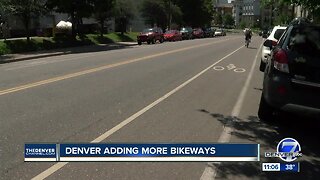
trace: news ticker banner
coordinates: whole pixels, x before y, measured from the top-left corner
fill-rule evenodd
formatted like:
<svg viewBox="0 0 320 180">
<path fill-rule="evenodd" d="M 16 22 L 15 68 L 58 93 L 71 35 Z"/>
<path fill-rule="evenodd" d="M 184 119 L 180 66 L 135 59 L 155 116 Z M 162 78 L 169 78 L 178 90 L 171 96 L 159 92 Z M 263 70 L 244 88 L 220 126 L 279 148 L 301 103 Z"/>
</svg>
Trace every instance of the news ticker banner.
<svg viewBox="0 0 320 180">
<path fill-rule="evenodd" d="M 91 144 L 25 144 L 25 151 L 24 153 L 26 162 L 37 162 L 41 161 L 48 162 L 95 162 L 99 161 L 112 162 L 171 162 L 169 161 L 177 162 L 181 161 L 188 162 L 218 162 L 231 161 L 235 162 L 252 161 L 260 161 L 260 144 L 95 144 L 89 143 Z"/>
<path fill-rule="evenodd" d="M 300 172 L 300 163 L 298 162 L 294 162 L 296 163 L 262 163 L 262 171 L 273 172 Z"/>
</svg>

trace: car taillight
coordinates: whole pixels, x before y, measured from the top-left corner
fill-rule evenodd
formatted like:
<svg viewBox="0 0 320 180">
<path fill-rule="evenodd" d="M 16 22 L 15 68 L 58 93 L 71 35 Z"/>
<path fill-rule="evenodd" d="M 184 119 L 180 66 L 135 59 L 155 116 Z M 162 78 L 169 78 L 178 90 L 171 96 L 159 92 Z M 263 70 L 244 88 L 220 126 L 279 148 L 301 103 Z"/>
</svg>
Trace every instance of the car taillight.
<svg viewBox="0 0 320 180">
<path fill-rule="evenodd" d="M 280 71 L 285 73 L 289 73 L 289 69 L 288 58 L 286 52 L 284 50 L 281 50 L 277 51 L 274 55 L 274 68 Z"/>
<path fill-rule="evenodd" d="M 285 95 L 287 93 L 287 89 L 283 86 L 279 86 L 277 89 L 277 92 L 282 95 Z"/>
<path fill-rule="evenodd" d="M 278 44 L 277 41 L 272 41 L 272 46 L 276 46 Z"/>
</svg>

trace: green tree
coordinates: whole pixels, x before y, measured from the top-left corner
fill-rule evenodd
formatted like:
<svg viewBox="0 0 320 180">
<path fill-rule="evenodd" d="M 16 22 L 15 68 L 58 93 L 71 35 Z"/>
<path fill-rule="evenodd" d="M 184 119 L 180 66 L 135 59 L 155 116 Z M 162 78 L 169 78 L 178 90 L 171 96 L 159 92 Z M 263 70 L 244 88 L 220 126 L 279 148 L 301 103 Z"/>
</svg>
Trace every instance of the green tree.
<svg viewBox="0 0 320 180">
<path fill-rule="evenodd" d="M 141 11 L 142 17 L 144 17 L 145 23 L 146 24 L 151 26 L 152 27 L 156 26 L 160 27 L 165 28 L 167 24 L 166 21 L 167 17 L 166 16 L 165 6 L 162 0 L 145 0 L 142 2 Z"/>
<path fill-rule="evenodd" d="M 82 18 L 86 17 L 90 17 L 92 14 L 93 8 L 93 4 L 92 0 L 47 0 L 47 7 L 54 11 L 61 13 L 66 13 L 70 15 L 72 26 L 72 34 L 73 38 L 75 38 L 78 30 L 79 33 L 79 27 L 82 21 Z"/>
<path fill-rule="evenodd" d="M 145 18 L 145 23 L 151 26 L 152 27 L 156 26 L 155 25 L 164 29 L 167 27 L 172 28 L 170 27 L 172 22 L 179 24 L 183 23 L 182 22 L 182 12 L 180 8 L 180 7 L 175 4 L 170 0 L 144 0 L 141 7 L 142 16 Z"/>
<path fill-rule="evenodd" d="M 173 22 L 177 24 L 181 25 L 182 21 L 182 16 L 183 14 L 179 6 L 172 0 L 160 0 L 160 3 L 162 3 L 165 5 L 160 7 L 165 9 L 163 10 L 166 14 L 166 20 L 167 26 L 170 30 L 171 28 L 171 23 Z"/>
<path fill-rule="evenodd" d="M 241 21 L 239 26 L 240 26 L 241 29 L 243 29 L 247 27 L 247 23 L 245 21 Z"/>
<path fill-rule="evenodd" d="M 104 25 L 105 21 L 110 19 L 112 17 L 114 8 L 115 6 L 115 0 L 93 0 L 93 6 L 94 18 L 99 22 L 100 26 L 100 36 L 103 37 L 104 29 Z"/>
<path fill-rule="evenodd" d="M 8 2 L 10 1 L 6 0 L 0 0 L 0 12 L 4 12 L 6 8 L 7 10 L 9 3 Z"/>
<path fill-rule="evenodd" d="M 30 29 L 31 19 L 34 18 L 38 17 L 43 14 L 47 12 L 47 10 L 48 9 L 44 8 L 45 2 L 45 0 L 11 0 L 6 3 L 7 8 L 6 9 L 14 15 L 20 18 L 21 18 L 22 21 L 24 25 L 26 32 L 26 36 L 28 41 L 30 41 Z"/>
<path fill-rule="evenodd" d="M 265 7 L 270 8 L 272 13 L 270 18 L 271 20 L 271 26 L 275 25 L 286 24 L 291 20 L 288 19 L 292 19 L 295 18 L 291 16 L 293 16 L 292 13 L 288 12 L 288 8 L 290 5 L 290 3 L 285 0 L 262 0 L 261 3 L 262 7 L 265 8 Z"/>
<path fill-rule="evenodd" d="M 215 13 L 214 18 L 214 22 L 216 25 L 220 25 L 220 27 L 223 23 L 223 18 L 221 13 L 220 12 L 216 12 L 218 13 Z"/>
<path fill-rule="evenodd" d="M 134 18 L 134 12 L 133 5 L 131 0 L 118 0 L 116 1 L 115 12 L 115 20 L 116 24 L 122 35 L 127 31 L 127 27 L 130 23 L 133 18 Z"/>
<path fill-rule="evenodd" d="M 9 12 L 8 13 L 9 5 L 9 0 L 0 0 L 0 23 L 3 23 L 5 20 L 5 14 L 6 16 Z"/>
<path fill-rule="evenodd" d="M 311 12 L 309 14 L 316 20 L 320 21 L 320 1 L 318 0 L 282 0 L 290 4 L 293 3 L 294 5 L 298 5 L 303 7 L 304 8 L 305 8 Z"/>
<path fill-rule="evenodd" d="M 223 24 L 227 26 L 233 26 L 234 24 L 234 19 L 231 14 L 227 13 L 229 14 L 224 14 L 222 18 L 223 20 Z"/>
<path fill-rule="evenodd" d="M 213 0 L 176 0 L 177 5 L 181 8 L 183 15 L 183 20 L 185 25 L 187 25 L 195 27 L 200 27 L 208 25 L 210 25 L 213 18 L 213 12 L 214 14 L 213 7 Z"/>
</svg>

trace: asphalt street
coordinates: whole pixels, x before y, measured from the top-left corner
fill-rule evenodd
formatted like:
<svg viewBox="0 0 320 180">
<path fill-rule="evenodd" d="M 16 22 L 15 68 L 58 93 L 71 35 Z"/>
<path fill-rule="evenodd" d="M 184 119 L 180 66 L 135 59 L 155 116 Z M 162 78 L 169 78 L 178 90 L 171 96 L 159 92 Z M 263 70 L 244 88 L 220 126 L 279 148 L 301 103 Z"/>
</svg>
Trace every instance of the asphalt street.
<svg viewBox="0 0 320 180">
<path fill-rule="evenodd" d="M 121 47 L 106 51 L 101 50 L 75 53 L 0 65 L 0 179 L 29 179 L 33 178 L 62 179 L 148 179 L 164 180 L 179 179 L 183 180 L 204 179 L 315 179 L 320 172 L 319 123 L 312 119 L 301 118 L 293 115 L 283 114 L 282 121 L 277 123 L 261 122 L 257 116 L 261 93 L 263 75 L 259 69 L 262 38 L 255 36 L 249 48 L 244 47 L 243 36 L 231 35 L 223 37 L 149 45 Z M 24 162 L 24 144 L 29 142 L 42 143 L 49 142 L 58 143 L 71 142 L 160 143 L 214 143 L 218 142 L 257 143 L 261 144 L 261 162 L 246 163 L 156 162 L 112 162 L 46 163 Z M 271 160 L 262 157 L 264 151 L 275 151 L 278 142 L 285 137 L 297 138 L 302 147 L 301 172 L 297 174 L 261 172 L 261 163 Z"/>
</svg>

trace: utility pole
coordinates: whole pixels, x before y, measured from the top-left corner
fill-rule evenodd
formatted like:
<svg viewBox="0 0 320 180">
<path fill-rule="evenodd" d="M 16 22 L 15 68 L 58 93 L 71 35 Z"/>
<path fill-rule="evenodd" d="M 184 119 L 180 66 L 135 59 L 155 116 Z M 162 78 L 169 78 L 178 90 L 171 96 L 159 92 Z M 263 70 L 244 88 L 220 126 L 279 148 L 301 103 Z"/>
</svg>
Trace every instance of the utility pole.
<svg viewBox="0 0 320 180">
<path fill-rule="evenodd" d="M 274 10 L 273 1 L 271 1 L 271 8 L 270 17 L 271 15 L 270 20 L 270 27 L 274 26 L 273 25 L 273 18 L 274 18 L 273 14 Z"/>
<path fill-rule="evenodd" d="M 169 22 L 168 29 L 171 30 L 172 16 L 172 11 L 171 4 L 171 0 L 169 0 Z"/>
</svg>

